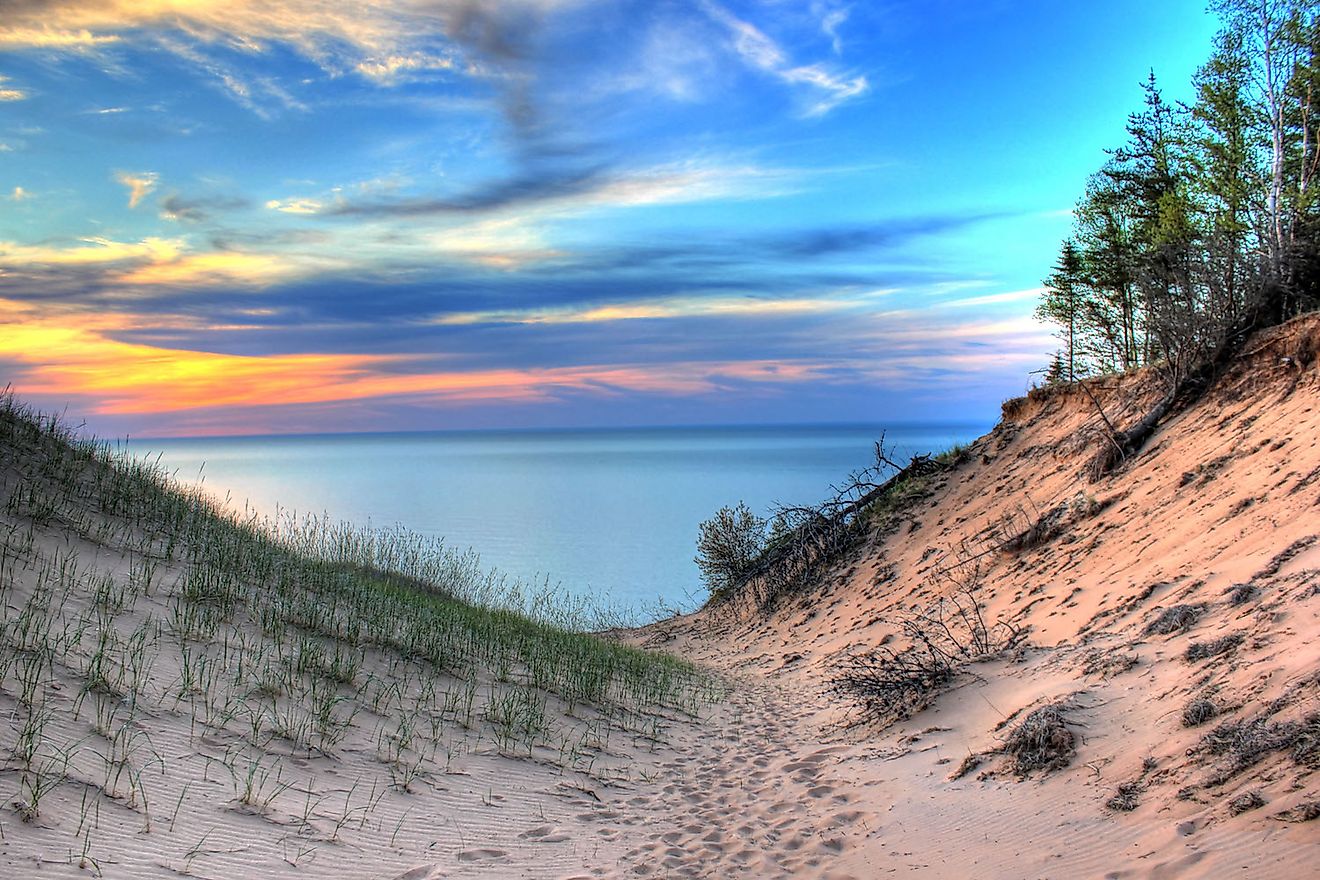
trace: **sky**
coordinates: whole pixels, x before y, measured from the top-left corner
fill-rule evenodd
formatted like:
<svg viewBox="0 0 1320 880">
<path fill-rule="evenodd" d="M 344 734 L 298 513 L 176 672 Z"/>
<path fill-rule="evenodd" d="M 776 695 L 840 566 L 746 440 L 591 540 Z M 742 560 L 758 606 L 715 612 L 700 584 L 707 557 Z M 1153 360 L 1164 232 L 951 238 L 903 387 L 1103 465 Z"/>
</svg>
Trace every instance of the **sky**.
<svg viewBox="0 0 1320 880">
<path fill-rule="evenodd" d="M 1119 142 L 1152 67 L 1172 99 L 1187 98 L 1216 26 L 1200 0 L 842 2 L 835 0 L 179 0 L 0 0 L 0 382 L 45 410 L 61 410 L 104 437 L 497 428 L 829 422 L 990 422 L 1004 398 L 1025 392 L 1055 343 L 1031 313 L 1087 177 Z"/>
</svg>

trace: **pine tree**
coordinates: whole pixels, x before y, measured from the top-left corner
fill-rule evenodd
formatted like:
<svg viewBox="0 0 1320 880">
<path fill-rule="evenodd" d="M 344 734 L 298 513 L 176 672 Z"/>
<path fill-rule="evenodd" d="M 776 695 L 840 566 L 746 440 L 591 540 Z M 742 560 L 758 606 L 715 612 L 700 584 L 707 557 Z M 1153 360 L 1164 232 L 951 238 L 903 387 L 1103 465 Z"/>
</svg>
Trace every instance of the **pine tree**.
<svg viewBox="0 0 1320 880">
<path fill-rule="evenodd" d="M 1244 50 L 1244 36 L 1238 29 L 1226 28 L 1217 36 L 1215 53 L 1194 77 L 1198 97 L 1191 110 L 1194 127 L 1190 185 L 1202 219 L 1204 246 L 1202 283 L 1206 289 L 1207 307 L 1216 320 L 1226 323 L 1236 322 L 1246 307 L 1248 293 L 1257 287 L 1257 261 L 1252 258 L 1264 234 L 1263 213 L 1252 201 L 1264 188 L 1265 174 L 1258 160 L 1261 154 L 1260 117 L 1247 102 L 1251 68 Z"/>
<path fill-rule="evenodd" d="M 1044 281 L 1046 292 L 1035 313 L 1039 319 L 1053 322 L 1059 326 L 1064 348 L 1055 355 L 1047 381 L 1051 383 L 1075 381 L 1078 375 L 1079 339 L 1081 321 L 1081 301 L 1087 292 L 1083 257 L 1072 240 L 1064 240 L 1060 258 L 1049 278 Z"/>
</svg>

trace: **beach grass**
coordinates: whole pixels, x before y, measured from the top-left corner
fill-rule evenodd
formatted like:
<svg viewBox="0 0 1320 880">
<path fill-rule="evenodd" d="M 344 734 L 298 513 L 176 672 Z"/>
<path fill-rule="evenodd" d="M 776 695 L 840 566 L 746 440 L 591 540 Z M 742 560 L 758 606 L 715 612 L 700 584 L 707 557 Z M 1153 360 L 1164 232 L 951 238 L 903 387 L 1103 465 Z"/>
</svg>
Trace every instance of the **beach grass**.
<svg viewBox="0 0 1320 880">
<path fill-rule="evenodd" d="M 159 833 L 203 794 L 197 776 L 224 779 L 235 807 L 264 813 L 303 797 L 310 813 L 313 792 L 289 762 L 333 758 L 346 742 L 371 743 L 377 772 L 344 797 L 342 826 L 365 819 L 386 789 L 406 793 L 448 771 L 462 755 L 481 749 L 558 764 L 566 772 L 601 767 L 612 736 L 654 737 L 669 719 L 695 716 L 723 694 L 724 682 L 682 659 L 627 646 L 590 632 L 602 622 L 584 602 L 483 569 L 476 554 L 400 528 L 370 531 L 321 517 L 261 516 L 226 511 L 200 489 L 177 482 L 160 464 L 79 434 L 59 418 L 34 412 L 9 392 L 0 398 L 0 710 L 0 784 L 10 787 L 21 820 L 38 821 L 53 794 L 82 793 L 70 848 L 84 865 L 95 865 L 92 834 L 103 800 L 129 807 L 142 831 Z M 192 743 L 223 744 L 189 773 L 179 772 L 153 734 L 161 717 L 180 722 Z M 177 855 L 185 869 L 205 849 L 195 840 Z"/>
</svg>

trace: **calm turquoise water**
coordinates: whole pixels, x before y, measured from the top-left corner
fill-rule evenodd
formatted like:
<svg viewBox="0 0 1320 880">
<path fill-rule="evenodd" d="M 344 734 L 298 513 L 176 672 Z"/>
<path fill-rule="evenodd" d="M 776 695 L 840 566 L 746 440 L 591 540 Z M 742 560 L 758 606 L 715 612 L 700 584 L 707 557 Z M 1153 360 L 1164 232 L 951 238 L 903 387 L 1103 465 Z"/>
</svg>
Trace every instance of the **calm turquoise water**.
<svg viewBox="0 0 1320 880">
<path fill-rule="evenodd" d="M 809 503 L 825 497 L 830 485 L 870 462 L 881 428 L 872 425 L 350 435 L 132 441 L 133 452 L 154 455 L 181 480 L 201 483 L 240 511 L 246 504 L 267 515 L 281 509 L 378 526 L 401 524 L 416 532 L 444 537 L 451 546 L 476 548 L 485 564 L 524 579 L 548 578 L 569 591 L 624 605 L 652 606 L 657 599 L 690 608 L 702 598 L 698 573 L 692 560 L 699 523 L 723 505 L 742 501 L 763 514 L 776 502 Z M 891 426 L 885 444 L 902 455 L 940 450 L 982 434 L 989 426 Z"/>
</svg>

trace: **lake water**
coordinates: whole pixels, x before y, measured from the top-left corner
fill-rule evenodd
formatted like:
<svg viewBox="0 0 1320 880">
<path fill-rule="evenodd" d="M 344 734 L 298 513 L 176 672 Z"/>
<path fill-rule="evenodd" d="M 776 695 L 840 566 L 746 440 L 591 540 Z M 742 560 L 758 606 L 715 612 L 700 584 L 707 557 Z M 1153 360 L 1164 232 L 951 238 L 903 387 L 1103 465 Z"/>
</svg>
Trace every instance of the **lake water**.
<svg viewBox="0 0 1320 880">
<path fill-rule="evenodd" d="M 133 440 L 132 452 L 155 456 L 182 481 L 201 483 L 232 507 L 272 514 L 277 508 L 381 527 L 402 524 L 414 532 L 444 537 L 448 546 L 476 548 L 484 564 L 529 581 L 547 578 L 569 592 L 628 606 L 653 606 L 658 598 L 671 606 L 693 607 L 704 597 L 693 558 L 699 523 L 723 506 L 742 501 L 763 515 L 777 502 L 810 504 L 827 496 L 830 486 L 873 460 L 873 446 L 884 428 L 866 425 L 558 431 L 470 432 L 152 440 Z M 980 435 L 989 425 L 890 426 L 885 443 L 898 456 L 941 450 Z"/>
</svg>

